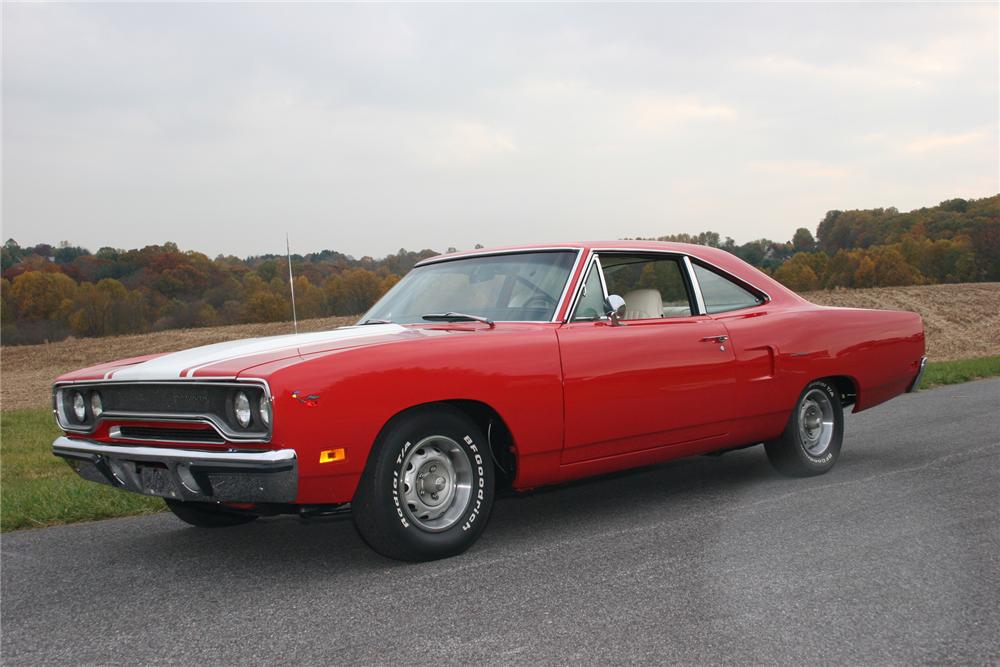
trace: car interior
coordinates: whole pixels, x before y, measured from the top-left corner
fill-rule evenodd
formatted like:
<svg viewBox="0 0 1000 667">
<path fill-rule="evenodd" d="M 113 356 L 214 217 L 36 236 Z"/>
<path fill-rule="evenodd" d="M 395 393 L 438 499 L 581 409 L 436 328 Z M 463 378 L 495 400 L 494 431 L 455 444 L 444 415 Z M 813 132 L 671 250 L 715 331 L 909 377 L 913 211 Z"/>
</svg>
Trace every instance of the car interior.
<svg viewBox="0 0 1000 667">
<path fill-rule="evenodd" d="M 621 295 L 625 302 L 625 314 L 622 320 L 637 320 L 688 317 L 695 311 L 694 301 L 679 258 L 643 255 L 611 254 L 600 254 L 588 275 L 573 317 L 574 321 L 604 318 L 604 294 L 601 283 L 602 271 L 608 293 Z M 692 264 L 709 314 L 731 311 L 763 303 L 764 299 L 716 272 L 696 263 Z M 599 261 L 600 271 L 595 263 Z"/>
</svg>

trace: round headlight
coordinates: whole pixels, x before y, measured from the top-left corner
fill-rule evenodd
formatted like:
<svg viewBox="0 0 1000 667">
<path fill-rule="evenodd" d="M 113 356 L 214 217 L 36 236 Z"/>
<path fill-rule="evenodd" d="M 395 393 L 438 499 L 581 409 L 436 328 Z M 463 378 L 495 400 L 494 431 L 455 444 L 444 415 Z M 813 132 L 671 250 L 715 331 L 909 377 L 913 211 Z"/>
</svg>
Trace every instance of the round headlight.
<svg viewBox="0 0 1000 667">
<path fill-rule="evenodd" d="M 95 418 L 100 417 L 103 412 L 103 408 L 101 396 L 98 392 L 93 392 L 91 395 L 90 405 L 91 403 L 91 411 Z"/>
<path fill-rule="evenodd" d="M 250 425 L 251 419 L 251 412 L 249 399 L 244 392 L 240 391 L 236 393 L 234 404 L 234 412 L 237 420 L 241 427 L 246 428 Z"/>
<path fill-rule="evenodd" d="M 86 421 L 86 408 L 84 399 L 82 393 L 76 392 L 73 396 L 73 413 L 77 420 L 82 423 Z"/>
<path fill-rule="evenodd" d="M 269 426 L 270 422 L 270 412 L 271 408 L 270 403 L 266 395 L 262 395 L 259 401 L 259 412 L 262 423 L 266 426 Z"/>
</svg>

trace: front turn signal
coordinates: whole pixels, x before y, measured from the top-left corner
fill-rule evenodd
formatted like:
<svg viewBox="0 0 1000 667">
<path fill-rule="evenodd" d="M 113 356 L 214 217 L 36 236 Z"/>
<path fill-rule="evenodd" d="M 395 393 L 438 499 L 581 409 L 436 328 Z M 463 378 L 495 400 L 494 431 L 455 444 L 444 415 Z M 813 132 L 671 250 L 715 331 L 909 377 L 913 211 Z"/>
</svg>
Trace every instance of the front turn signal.
<svg viewBox="0 0 1000 667">
<path fill-rule="evenodd" d="M 346 458 L 346 453 L 344 448 L 336 448 L 338 449 L 325 450 L 320 452 L 319 463 L 328 463 L 344 461 Z"/>
</svg>

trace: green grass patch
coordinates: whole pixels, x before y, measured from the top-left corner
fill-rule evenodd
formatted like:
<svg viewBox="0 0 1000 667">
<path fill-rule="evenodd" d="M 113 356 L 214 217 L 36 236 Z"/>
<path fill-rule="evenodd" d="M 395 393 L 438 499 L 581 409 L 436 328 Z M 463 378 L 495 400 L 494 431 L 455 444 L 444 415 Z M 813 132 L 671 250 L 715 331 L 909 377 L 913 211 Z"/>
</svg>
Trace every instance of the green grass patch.
<svg viewBox="0 0 1000 667">
<path fill-rule="evenodd" d="M 15 410 L 0 413 L 0 531 L 43 526 L 154 512 L 164 509 L 163 500 L 141 496 L 83 480 L 61 459 L 51 455 L 51 444 L 61 433 L 54 423 L 51 410 Z"/>
<path fill-rule="evenodd" d="M 1000 356 L 985 357 L 952 361 L 935 362 L 929 361 L 921 382 L 921 388 L 960 383 L 989 377 L 1000 376 Z"/>
</svg>

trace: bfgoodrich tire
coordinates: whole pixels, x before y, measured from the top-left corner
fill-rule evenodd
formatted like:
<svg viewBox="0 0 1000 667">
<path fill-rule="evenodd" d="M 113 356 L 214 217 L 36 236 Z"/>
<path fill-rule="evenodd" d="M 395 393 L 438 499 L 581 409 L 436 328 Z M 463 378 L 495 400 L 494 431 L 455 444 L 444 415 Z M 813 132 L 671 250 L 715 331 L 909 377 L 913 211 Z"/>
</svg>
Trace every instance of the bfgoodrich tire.
<svg viewBox="0 0 1000 667">
<path fill-rule="evenodd" d="M 168 509 L 184 522 L 197 527 L 206 528 L 216 528 L 227 527 L 245 524 L 256 520 L 260 516 L 250 513 L 228 509 L 212 503 L 192 502 L 186 502 L 169 499 L 164 499 Z"/>
<path fill-rule="evenodd" d="M 838 459 L 842 444 L 844 425 L 843 410 L 839 393 L 833 385 L 821 380 L 812 382 L 805 388 L 799 398 L 783 433 L 778 439 L 765 443 L 765 447 L 768 458 L 773 467 L 781 473 L 793 477 L 804 477 L 822 474 L 830 470 Z"/>
<path fill-rule="evenodd" d="M 476 541 L 487 523 L 493 500 L 495 479 L 488 444 L 476 424 L 459 411 L 444 404 L 411 410 L 390 422 L 380 435 L 374 447 L 352 503 L 353 522 L 364 541 L 377 552 L 389 558 L 408 561 L 427 561 L 453 556 L 463 552 Z"/>
</svg>

